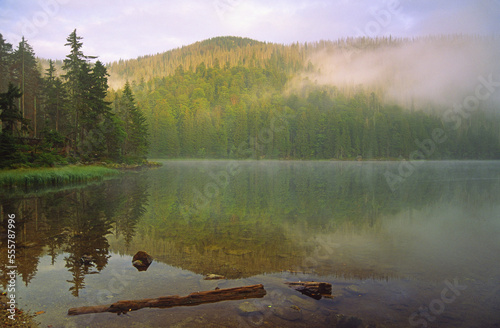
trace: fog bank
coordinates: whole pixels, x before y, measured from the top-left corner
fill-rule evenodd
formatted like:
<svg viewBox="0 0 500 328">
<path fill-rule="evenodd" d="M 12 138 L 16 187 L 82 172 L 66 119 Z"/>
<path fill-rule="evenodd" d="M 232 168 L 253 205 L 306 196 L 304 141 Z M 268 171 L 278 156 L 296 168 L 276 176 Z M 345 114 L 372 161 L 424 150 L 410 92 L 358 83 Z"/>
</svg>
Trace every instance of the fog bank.
<svg viewBox="0 0 500 328">
<path fill-rule="evenodd" d="M 375 92 L 386 102 L 394 102 L 405 107 L 413 105 L 417 108 L 451 107 L 456 103 L 462 103 L 465 97 L 473 95 L 480 82 L 480 76 L 487 80 L 491 74 L 491 81 L 500 82 L 500 38 L 484 37 L 478 38 L 457 36 L 455 37 L 440 37 L 398 42 L 389 42 L 377 44 L 373 42 L 364 46 L 358 44 L 345 47 L 324 47 L 312 53 L 308 60 L 312 63 L 314 70 L 302 74 L 291 81 L 289 86 L 292 91 L 298 91 L 307 84 L 328 85 L 336 86 L 340 89 L 349 92 L 361 86 L 368 92 Z M 487 100 L 490 104 L 500 104 L 500 87 L 496 86 L 495 90 Z M 481 90 L 483 94 L 487 91 Z"/>
</svg>

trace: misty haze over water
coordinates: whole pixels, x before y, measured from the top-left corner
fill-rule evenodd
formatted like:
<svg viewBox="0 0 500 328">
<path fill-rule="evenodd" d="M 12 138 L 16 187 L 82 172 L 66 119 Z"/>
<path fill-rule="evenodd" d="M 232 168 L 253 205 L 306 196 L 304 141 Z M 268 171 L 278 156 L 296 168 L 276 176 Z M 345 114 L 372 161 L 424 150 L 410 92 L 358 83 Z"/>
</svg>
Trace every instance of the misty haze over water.
<svg viewBox="0 0 500 328">
<path fill-rule="evenodd" d="M 383 172 L 397 169 L 398 162 L 169 161 L 158 169 L 132 174 L 81 189 L 55 192 L 29 198 L 11 198 L 3 205 L 23 208 L 24 213 L 37 213 L 38 236 L 28 235 L 26 240 L 38 245 L 24 250 L 25 272 L 19 276 L 26 284 L 19 288 L 21 306 L 35 310 L 45 310 L 47 315 L 38 317 L 42 324 L 67 325 L 93 325 L 111 327 L 136 324 L 156 326 L 164 322 L 164 315 L 168 315 L 171 324 L 205 327 L 212 324 L 244 325 L 260 318 L 272 326 L 315 327 L 332 326 L 336 313 L 359 317 L 365 324 L 376 323 L 389 327 L 418 326 L 424 322 L 442 327 L 488 327 L 499 323 L 500 295 L 499 233 L 500 229 L 500 169 L 496 162 L 465 161 L 424 162 L 394 193 L 387 184 Z M 69 307 L 112 303 L 121 300 L 188 294 L 195 291 L 263 283 L 268 295 L 261 299 L 247 300 L 260 309 L 251 317 L 245 316 L 238 307 L 246 301 L 223 302 L 184 309 L 143 309 L 117 321 L 116 315 L 66 317 Z M 285 281 L 323 281 L 332 283 L 334 298 L 316 301 L 285 286 Z M 137 250 L 146 250 L 156 259 L 146 272 L 139 272 L 131 266 L 131 258 Z M 300 315 L 291 321 L 281 311 L 292 306 L 300 307 Z M 95 257 L 95 264 L 84 266 L 78 260 L 85 253 Z M 209 273 L 224 275 L 226 280 L 209 281 L 202 278 Z M 30 219 L 28 230 L 36 231 Z M 444 288 L 446 302 L 440 301 Z M 58 217 L 64 208 L 64 217 Z"/>
</svg>

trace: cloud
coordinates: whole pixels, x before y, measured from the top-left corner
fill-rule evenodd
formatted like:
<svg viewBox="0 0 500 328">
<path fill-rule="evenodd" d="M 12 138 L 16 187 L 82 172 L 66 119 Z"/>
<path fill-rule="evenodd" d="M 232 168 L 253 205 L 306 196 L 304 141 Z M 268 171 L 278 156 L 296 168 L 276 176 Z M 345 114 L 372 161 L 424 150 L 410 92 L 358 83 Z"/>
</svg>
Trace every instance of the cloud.
<svg viewBox="0 0 500 328">
<path fill-rule="evenodd" d="M 495 25 L 489 12 L 490 8 L 480 3 L 470 3 L 459 7 L 437 8 L 430 13 L 426 18 L 421 21 L 420 30 L 425 34 L 431 34 L 437 30 L 444 34 L 452 34 L 456 33 L 471 34 L 490 34 L 499 31 L 491 29 Z M 500 2 L 497 3 L 500 7 Z"/>
<path fill-rule="evenodd" d="M 488 33 L 500 30 L 498 18 L 500 5 L 498 0 L 481 0 L 474 2 L 463 0 L 420 1 L 404 0 L 317 0 L 313 1 L 297 0 L 209 0 L 164 1 L 156 0 L 141 2 L 133 0 L 97 1 L 55 0 L 0 0 L 0 20 L 4 37 L 16 45 L 24 34 L 35 49 L 38 56 L 63 59 L 67 51 L 52 51 L 46 47 L 38 49 L 35 44 L 64 44 L 67 36 L 76 28 L 92 55 L 101 55 L 101 60 L 108 61 L 134 57 L 161 52 L 215 36 L 234 35 L 254 38 L 258 40 L 281 43 L 303 42 L 365 35 L 373 37 L 385 35 L 408 36 L 455 32 Z M 374 31 L 369 29 L 392 6 L 400 9 L 397 14 L 391 14 L 389 23 Z"/>
<path fill-rule="evenodd" d="M 500 14 L 500 1 L 496 0 L 486 0 L 470 1 L 466 0 L 446 1 L 423 0 L 419 1 L 406 1 L 406 10 L 412 17 L 416 17 L 415 24 L 413 30 L 414 35 L 445 34 L 455 33 L 470 34 L 498 34 L 500 27 L 498 18 Z"/>
</svg>

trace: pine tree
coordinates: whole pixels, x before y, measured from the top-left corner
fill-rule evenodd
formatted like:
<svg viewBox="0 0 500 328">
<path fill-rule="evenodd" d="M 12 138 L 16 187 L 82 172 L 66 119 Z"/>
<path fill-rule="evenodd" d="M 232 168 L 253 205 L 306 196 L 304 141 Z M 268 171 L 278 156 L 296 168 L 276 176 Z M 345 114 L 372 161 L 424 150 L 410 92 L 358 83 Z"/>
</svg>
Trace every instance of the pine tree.
<svg viewBox="0 0 500 328">
<path fill-rule="evenodd" d="M 166 147 L 166 152 L 165 152 L 167 156 L 175 158 L 179 156 L 180 152 L 179 145 L 179 141 L 177 129 L 176 121 L 172 114 L 168 111 L 165 112 L 166 117 L 164 122 L 165 126 L 165 135 L 164 135 Z"/>
<path fill-rule="evenodd" d="M 65 104 L 66 104 L 66 94 L 64 86 L 63 88 L 63 83 L 60 78 L 55 76 L 55 68 L 52 60 L 49 60 L 49 67 L 46 71 L 43 81 L 43 96 L 44 112 L 47 116 L 48 121 L 45 129 L 58 131 L 64 130 L 60 128 L 67 125 L 67 116 Z"/>
<path fill-rule="evenodd" d="M 103 126 L 104 122 L 111 114 L 110 102 L 106 101 L 108 87 L 107 80 L 107 70 L 101 62 L 97 61 L 92 68 L 86 63 L 82 64 L 81 75 L 80 82 L 85 95 L 81 113 L 81 142 L 84 147 L 82 150 L 86 156 L 90 156 L 96 159 L 100 158 L 106 151 L 105 133 L 109 138 L 109 133 Z M 112 118 L 108 123 L 113 122 Z"/>
<path fill-rule="evenodd" d="M 37 101 L 40 97 L 40 89 L 41 79 L 35 54 L 32 48 L 23 37 L 16 50 L 12 55 L 10 71 L 10 80 L 18 86 L 22 94 L 19 105 L 22 117 L 31 120 L 31 124 L 32 130 L 36 136 L 38 123 L 37 106 Z"/>
<path fill-rule="evenodd" d="M 0 94 L 0 119 L 2 123 L 2 133 L 8 134 L 13 136 L 18 129 L 18 123 L 26 123 L 22 116 L 21 112 L 16 104 L 16 100 L 22 96 L 22 92 L 13 83 L 9 83 L 7 92 Z"/>
<path fill-rule="evenodd" d="M 295 141 L 296 155 L 299 158 L 308 158 L 310 154 L 311 149 L 309 142 L 308 122 L 308 118 L 306 113 L 306 109 L 303 108 L 301 113 L 298 118 L 297 124 L 297 128 Z"/>
<path fill-rule="evenodd" d="M 105 143 L 106 153 L 107 157 L 115 161 L 122 161 L 123 159 L 122 152 L 123 154 L 123 147 L 126 136 L 126 133 L 123 126 L 124 126 L 123 121 L 119 119 L 116 115 L 112 114 L 105 117 L 103 124 L 102 124 Z"/>
<path fill-rule="evenodd" d="M 12 45 L 6 41 L 0 32 L 0 92 L 7 92 L 8 86 L 10 79 L 10 69 L 12 57 Z"/>
<path fill-rule="evenodd" d="M 188 107 L 184 107 L 184 111 L 181 116 L 180 131 L 179 130 L 181 149 L 181 155 L 185 157 L 190 157 L 195 155 L 195 137 L 196 137 L 194 129 L 194 119 L 192 113 Z"/>
<path fill-rule="evenodd" d="M 124 156 L 133 159 L 145 159 L 148 152 L 148 146 L 149 144 L 146 120 L 143 114 L 137 107 L 128 81 L 125 85 L 121 99 L 120 104 L 123 115 L 122 119 L 125 123 L 125 129 L 126 137 L 124 147 Z"/>
<path fill-rule="evenodd" d="M 85 91 L 82 87 L 82 83 L 87 79 L 82 80 L 82 70 L 89 67 L 85 66 L 87 59 L 81 50 L 83 44 L 80 40 L 83 38 L 76 35 L 76 28 L 68 37 L 65 46 L 69 46 L 71 50 L 64 60 L 64 64 L 62 68 L 66 72 L 62 76 L 65 81 L 65 86 L 68 93 L 68 104 L 71 111 L 72 121 L 72 136 L 77 148 L 81 141 L 80 122 L 80 118 L 84 103 L 85 97 Z"/>
<path fill-rule="evenodd" d="M 0 94 L 0 119 L 2 123 L 2 130 L 0 134 L 0 168 L 7 167 L 16 163 L 16 139 L 14 138 L 14 134 L 20 121 L 23 125 L 27 122 L 22 117 L 20 110 L 16 107 L 17 98 L 20 98 L 22 94 L 19 89 L 11 83 L 9 83 L 7 92 Z"/>
</svg>

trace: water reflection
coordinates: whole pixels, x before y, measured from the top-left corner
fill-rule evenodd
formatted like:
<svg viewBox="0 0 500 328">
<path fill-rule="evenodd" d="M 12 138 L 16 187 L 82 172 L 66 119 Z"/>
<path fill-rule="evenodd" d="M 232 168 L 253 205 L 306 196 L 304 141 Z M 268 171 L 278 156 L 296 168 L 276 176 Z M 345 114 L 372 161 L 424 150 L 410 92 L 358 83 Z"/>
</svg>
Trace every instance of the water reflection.
<svg viewBox="0 0 500 328">
<path fill-rule="evenodd" d="M 205 274 L 219 274 L 228 278 L 223 284 L 261 283 L 290 297 L 283 280 L 322 280 L 332 282 L 336 293 L 344 294 L 342 301 L 335 303 L 336 308 L 343 313 L 350 311 L 387 321 L 407 324 L 409 315 L 423 305 L 427 305 L 443 290 L 443 281 L 457 279 L 468 286 L 467 295 L 452 305 L 457 308 L 439 318 L 455 327 L 461 311 L 475 311 L 474 319 L 494 323 L 493 310 L 500 306 L 498 287 L 500 280 L 500 242 L 497 237 L 500 232 L 500 166 L 495 162 L 425 162 L 392 193 L 383 172 L 397 170 L 398 163 L 292 162 L 194 162 L 172 161 L 159 168 L 83 188 L 12 197 L 3 196 L 1 202 L 2 222 L 0 260 L 1 284 L 7 286 L 5 238 L 6 215 L 13 212 L 19 218 L 17 228 L 19 278 L 38 295 L 43 288 L 35 283 L 35 277 L 54 269 L 54 279 L 70 284 L 66 290 L 55 290 L 46 301 L 68 295 L 75 303 L 65 299 L 59 314 L 64 317 L 68 307 L 88 305 L 98 299 L 104 304 L 111 300 L 156 297 L 174 294 L 186 295 L 195 290 L 212 289 L 216 286 L 202 279 Z M 110 290 L 104 279 L 111 279 L 116 269 L 135 282 L 121 291 L 99 296 L 102 290 Z M 147 251 L 155 260 L 147 272 L 138 272 L 131 265 L 132 256 L 139 250 Z M 158 280 L 169 282 L 159 291 Z M 229 306 L 227 315 L 238 316 Z M 61 273 L 60 261 L 64 261 L 65 274 Z M 390 319 L 382 318 L 384 311 L 390 313 Z"/>
<path fill-rule="evenodd" d="M 393 163 L 269 162 L 210 162 L 170 162 L 159 170 L 151 173 L 151 199 L 147 213 L 137 229 L 138 236 L 133 242 L 133 249 L 146 249 L 161 261 L 200 274 L 214 273 L 236 278 L 283 271 L 363 279 L 414 278 L 425 274 L 428 279 L 440 279 L 451 268 L 442 266 L 446 262 L 455 267 L 464 260 L 470 260 L 481 250 L 469 244 L 478 236 L 489 231 L 497 231 L 492 218 L 499 215 L 499 168 L 495 162 L 452 162 L 426 163 L 395 192 L 390 190 L 383 174 Z M 126 254 L 126 247 L 120 239 L 111 238 L 112 248 Z M 481 231 L 469 230 L 470 225 L 477 226 L 482 220 L 485 224 Z M 485 264 L 492 259 L 483 255 Z M 219 181 L 218 188 L 210 187 Z M 229 175 L 237 167 L 237 174 Z M 491 249 L 496 250 L 498 246 L 496 242 Z M 469 254 L 461 257 L 453 254 Z"/>
<path fill-rule="evenodd" d="M 18 268 L 18 275 L 27 286 L 36 274 L 40 256 L 49 255 L 53 266 L 58 254 L 65 253 L 65 266 L 72 275 L 72 279 L 67 281 L 72 295 L 78 297 L 80 292 L 85 286 L 85 275 L 101 272 L 106 267 L 109 257 L 109 246 L 107 235 L 114 233 L 116 237 L 123 236 L 126 244 L 132 240 L 136 226 L 144 212 L 148 197 L 146 180 L 131 175 L 119 180 L 110 180 L 92 187 L 67 190 L 45 194 L 43 196 L 31 195 L 27 197 L 16 197 L 10 198 L 4 195 L 0 203 L 2 214 L 2 247 L 6 246 L 7 214 L 15 214 L 17 219 L 16 224 L 16 261 Z M 4 248 L 1 255 L 0 269 L 3 273 L 0 280 L 5 290 L 7 284 L 7 253 Z"/>
</svg>

